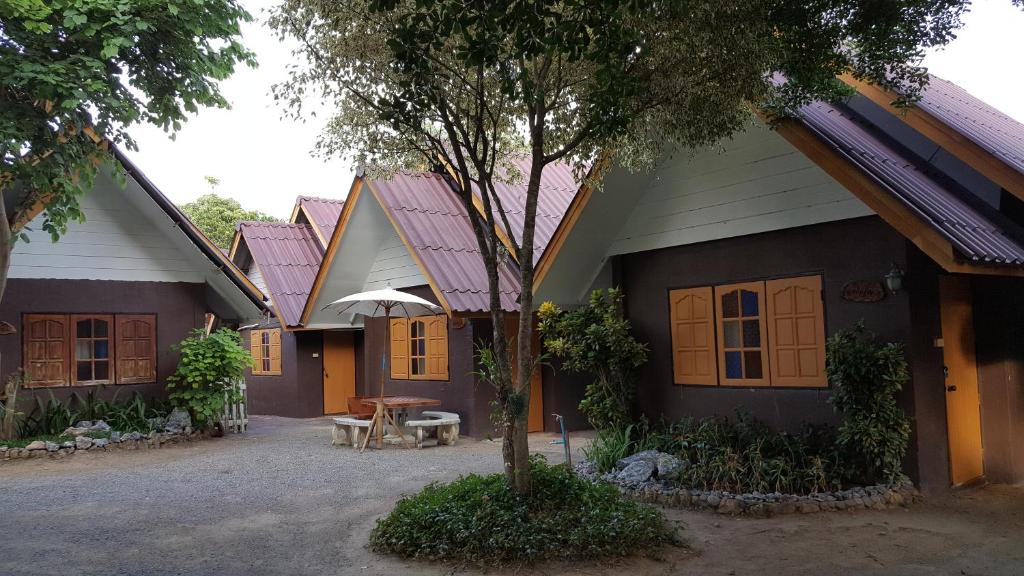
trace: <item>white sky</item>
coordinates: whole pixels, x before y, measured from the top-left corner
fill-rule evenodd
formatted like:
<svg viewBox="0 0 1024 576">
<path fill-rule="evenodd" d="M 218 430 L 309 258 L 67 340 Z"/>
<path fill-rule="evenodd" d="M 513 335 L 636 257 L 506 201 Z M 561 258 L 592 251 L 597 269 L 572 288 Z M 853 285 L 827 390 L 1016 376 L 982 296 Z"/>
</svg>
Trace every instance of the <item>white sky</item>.
<svg viewBox="0 0 1024 576">
<path fill-rule="evenodd" d="M 285 119 L 270 94 L 270 86 L 287 78 L 286 65 L 291 61 L 290 48 L 280 43 L 265 26 L 265 9 L 276 4 L 276 0 L 242 0 L 257 21 L 243 28 L 245 44 L 256 53 L 261 66 L 255 70 L 243 67 L 221 85 L 223 93 L 233 106 L 230 110 L 203 109 L 180 130 L 174 142 L 160 130 L 146 125 L 132 129 L 141 150 L 129 155 L 158 187 L 176 203 L 185 203 L 210 190 L 203 176 L 215 176 L 221 180 L 217 193 L 237 199 L 248 209 L 257 209 L 284 219 L 290 215 L 297 194 L 341 198 L 347 193 L 353 170 L 341 159 L 324 160 L 311 154 L 324 120 L 323 116 L 302 122 Z M 958 38 L 943 50 L 930 54 L 925 61 L 931 72 L 953 82 L 1017 120 L 1024 121 L 1024 75 L 1013 73 L 1013 67 L 1000 66 L 998 62 L 1015 61 L 1024 51 L 1024 10 L 1013 7 L 1009 0 L 977 0 Z"/>
</svg>

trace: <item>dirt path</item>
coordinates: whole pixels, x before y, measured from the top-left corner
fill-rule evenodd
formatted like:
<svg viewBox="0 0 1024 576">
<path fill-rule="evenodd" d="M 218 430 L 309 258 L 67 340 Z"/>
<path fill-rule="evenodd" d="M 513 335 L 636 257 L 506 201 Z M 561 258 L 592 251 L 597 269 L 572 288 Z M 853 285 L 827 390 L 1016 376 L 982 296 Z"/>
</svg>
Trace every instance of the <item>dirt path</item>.
<svg viewBox="0 0 1024 576">
<path fill-rule="evenodd" d="M 30 461 L 0 464 L 0 575 L 170 575 L 174 574 L 269 575 L 389 574 L 406 576 L 475 573 L 471 569 L 408 562 L 374 555 L 364 547 L 375 518 L 386 513 L 400 494 L 412 492 L 430 481 L 451 479 L 462 473 L 500 471 L 500 444 L 468 440 L 453 448 L 358 453 L 328 446 L 329 430 L 324 421 L 258 418 L 247 435 L 150 451 L 82 455 L 59 461 Z M 681 526 L 689 547 L 668 549 L 658 560 L 637 558 L 601 564 L 551 564 L 528 570 L 491 571 L 495 574 L 692 574 L 696 575 L 763 574 L 1024 575 L 1024 488 L 991 487 L 928 501 L 909 510 L 819 514 L 756 520 L 727 518 L 703 513 L 668 511 L 669 518 Z M 531 447 L 560 462 L 560 448 L 549 444 L 550 436 L 533 436 Z"/>
</svg>

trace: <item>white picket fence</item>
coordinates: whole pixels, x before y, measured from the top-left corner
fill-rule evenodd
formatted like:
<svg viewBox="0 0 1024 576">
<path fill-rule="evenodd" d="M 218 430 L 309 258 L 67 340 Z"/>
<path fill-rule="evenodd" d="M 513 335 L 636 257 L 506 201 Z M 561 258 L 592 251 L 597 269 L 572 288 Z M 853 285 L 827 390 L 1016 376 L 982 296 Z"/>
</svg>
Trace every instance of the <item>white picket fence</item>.
<svg viewBox="0 0 1024 576">
<path fill-rule="evenodd" d="M 240 392 L 240 400 L 236 402 L 226 401 L 221 420 L 225 432 L 229 432 L 241 433 L 246 431 L 248 423 L 247 404 L 247 394 L 246 383 L 243 381 L 238 381 L 235 385 L 236 389 Z"/>
</svg>

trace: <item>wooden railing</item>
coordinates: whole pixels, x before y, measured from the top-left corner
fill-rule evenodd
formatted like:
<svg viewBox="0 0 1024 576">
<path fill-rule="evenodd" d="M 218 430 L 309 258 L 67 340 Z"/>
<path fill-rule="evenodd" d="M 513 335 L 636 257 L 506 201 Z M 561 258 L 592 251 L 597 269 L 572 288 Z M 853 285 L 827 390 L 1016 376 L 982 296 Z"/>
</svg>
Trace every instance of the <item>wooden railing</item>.
<svg viewBox="0 0 1024 576">
<path fill-rule="evenodd" d="M 236 402 L 231 402 L 229 398 L 225 405 L 221 420 L 225 431 L 238 433 L 245 432 L 248 424 L 247 403 L 247 389 L 245 381 L 238 381 L 235 385 L 237 391 L 240 392 L 240 399 Z"/>
</svg>

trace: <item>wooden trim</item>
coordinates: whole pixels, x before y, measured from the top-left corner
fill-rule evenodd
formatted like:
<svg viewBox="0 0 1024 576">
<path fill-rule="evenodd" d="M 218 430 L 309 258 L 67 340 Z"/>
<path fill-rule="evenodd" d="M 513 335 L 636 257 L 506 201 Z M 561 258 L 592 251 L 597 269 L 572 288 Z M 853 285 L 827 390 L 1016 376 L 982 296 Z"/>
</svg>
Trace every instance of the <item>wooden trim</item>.
<svg viewBox="0 0 1024 576">
<path fill-rule="evenodd" d="M 1020 199 L 1024 200 L 1024 175 L 937 117 L 917 106 L 906 108 L 898 108 L 892 104 L 900 98 L 897 94 L 886 89 L 855 78 L 848 73 L 839 77 L 843 82 L 856 89 L 859 93 L 895 116 L 920 133 Z"/>
<path fill-rule="evenodd" d="M 766 280 L 765 285 L 767 340 L 772 386 L 789 387 L 823 388 L 827 386 L 825 367 L 825 334 L 822 283 L 822 277 L 817 275 Z M 789 321 L 789 341 L 783 344 L 779 335 L 778 308 L 779 304 L 774 295 L 785 290 L 793 290 L 793 298 L 789 303 L 793 308 L 785 315 Z M 799 323 L 800 319 L 813 321 L 813 343 L 799 342 L 800 328 Z M 812 308 L 809 312 L 796 309 L 799 303 L 796 299 L 797 290 L 811 291 Z M 792 353 L 791 361 L 786 363 L 792 365 L 796 375 L 781 377 L 780 352 Z M 814 360 L 816 371 L 814 375 L 803 375 L 807 366 L 801 353 L 814 349 Z"/>
<path fill-rule="evenodd" d="M 354 209 L 358 202 L 364 180 L 363 176 L 356 175 L 354 178 L 348 194 L 344 202 L 338 223 L 327 247 L 309 296 L 303 309 L 299 325 L 307 324 L 316 301 L 322 288 L 337 251 Z"/>
<path fill-rule="evenodd" d="M 47 322 L 52 321 L 59 321 L 63 324 L 62 353 L 62 378 L 58 380 L 26 381 L 26 388 L 39 388 L 60 387 L 69 385 L 70 370 L 69 361 L 71 356 L 69 352 L 70 344 L 70 325 L 67 314 L 24 314 L 22 320 L 23 343 L 22 341 L 22 367 L 26 368 L 31 361 L 30 346 L 31 323 L 39 321 Z M 29 370 L 29 378 L 32 375 Z"/>
<path fill-rule="evenodd" d="M 234 263 L 239 248 L 242 240 L 242 234 L 240 228 L 236 228 L 229 251 L 228 258 Z"/>
<path fill-rule="evenodd" d="M 70 343 L 68 350 L 69 356 L 70 382 L 72 386 L 111 384 L 116 382 L 116 351 L 114 315 L 104 314 L 73 314 L 68 316 L 68 328 Z M 108 330 L 106 338 L 108 344 L 108 348 L 106 361 L 108 366 L 108 378 L 100 380 L 79 380 L 77 376 L 77 344 L 78 340 L 77 333 L 77 322 L 83 320 L 102 320 L 108 322 Z M 98 338 L 92 337 L 87 340 L 94 340 Z M 95 365 L 95 359 L 91 360 Z"/>
<path fill-rule="evenodd" d="M 293 224 L 297 223 L 297 218 L 299 214 L 301 206 L 301 197 L 297 198 L 290 217 L 288 222 Z M 305 213 L 308 220 L 309 218 L 308 213 Z"/>
<path fill-rule="evenodd" d="M 282 374 L 281 343 L 281 329 L 277 328 L 269 329 L 270 334 L 268 346 L 268 354 L 270 365 L 270 369 L 267 375 L 273 375 L 278 376 Z"/>
<path fill-rule="evenodd" d="M 389 375 L 392 380 L 407 380 L 411 378 L 409 346 L 409 318 L 390 318 L 388 328 L 388 338 L 386 342 L 389 352 Z"/>
<path fill-rule="evenodd" d="M 714 286 L 714 301 L 717 338 L 716 338 L 718 361 L 719 381 L 722 386 L 757 387 L 771 386 L 771 375 L 768 360 L 768 347 L 766 327 L 765 290 L 763 281 Z M 723 323 L 728 320 L 738 322 L 740 326 L 738 338 L 740 338 L 740 348 L 732 351 L 740 350 L 742 370 L 746 373 L 746 360 L 743 354 L 748 350 L 743 344 L 742 322 L 746 318 L 742 317 L 742 294 L 744 290 L 757 293 L 758 319 L 760 335 L 759 347 L 761 364 L 761 378 L 728 378 L 727 373 L 727 363 L 725 359 L 726 349 Z M 728 319 L 724 318 L 721 301 L 721 297 L 725 292 L 738 291 L 737 296 L 740 316 Z"/>
<path fill-rule="evenodd" d="M 319 227 L 319 225 L 306 209 L 304 205 L 299 204 L 299 208 L 306 217 L 309 222 L 309 224 L 317 238 L 322 248 L 326 249 L 329 239 L 325 239 Z"/>
<path fill-rule="evenodd" d="M 716 333 L 715 297 L 713 287 L 707 286 L 687 289 L 678 289 L 669 291 L 669 318 L 671 351 L 673 368 L 673 383 L 679 385 L 691 385 L 714 386 L 719 385 L 718 352 Z M 693 352 L 705 348 L 694 344 L 699 332 L 695 329 L 690 335 L 691 345 L 684 346 L 678 324 L 685 323 L 696 328 L 701 321 L 692 318 L 693 309 L 688 310 L 688 318 L 679 318 L 678 302 L 687 297 L 693 299 L 703 299 L 707 306 L 707 318 L 702 322 L 708 357 L 707 359 L 709 371 L 705 378 L 697 374 L 683 375 L 683 367 L 679 354 L 683 349 Z M 696 354 L 691 354 L 693 362 L 697 362 Z"/>
<path fill-rule="evenodd" d="M 382 200 L 379 193 L 371 182 L 367 182 L 367 185 L 380 207 L 390 223 L 427 280 L 428 284 L 433 292 L 439 303 L 444 309 L 446 314 L 450 315 L 452 310 L 443 293 L 439 288 L 430 271 L 424 264 L 418 253 L 409 241 L 403 228 L 399 225 Z"/>
<path fill-rule="evenodd" d="M 535 268 L 533 287 L 533 292 L 537 291 L 550 269 L 593 194 L 595 186 L 595 182 L 603 178 L 605 173 L 610 166 L 613 155 L 610 151 L 602 151 L 580 189 L 574 197 L 537 264 Z"/>
<path fill-rule="evenodd" d="M 966 264 L 956 260 L 952 244 L 917 216 L 904 204 L 883 188 L 877 181 L 817 137 L 798 120 L 787 118 L 776 124 L 775 131 L 875 212 L 886 222 L 947 271 L 957 273 L 963 273 L 1024 276 L 1024 269 Z"/>
</svg>

